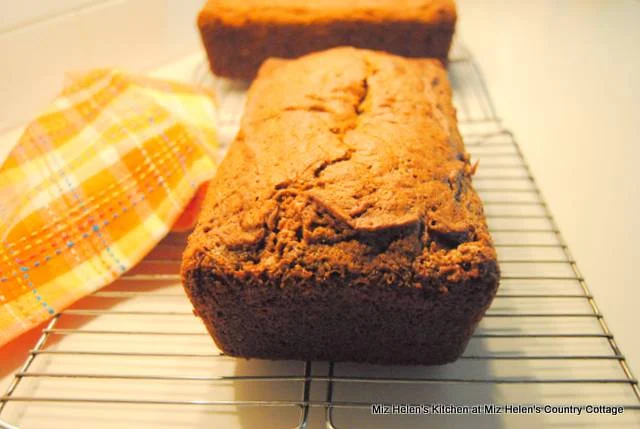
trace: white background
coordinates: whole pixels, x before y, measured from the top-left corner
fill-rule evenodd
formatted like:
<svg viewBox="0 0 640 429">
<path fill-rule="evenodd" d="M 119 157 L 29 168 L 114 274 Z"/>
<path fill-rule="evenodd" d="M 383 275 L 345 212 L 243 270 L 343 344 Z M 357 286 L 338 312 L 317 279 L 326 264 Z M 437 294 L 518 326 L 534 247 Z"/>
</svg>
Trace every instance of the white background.
<svg viewBox="0 0 640 429">
<path fill-rule="evenodd" d="M 549 1 L 522 2 L 459 0 L 459 36 L 475 55 L 484 72 L 499 115 L 517 137 L 551 209 L 585 277 L 633 369 L 640 373 L 640 338 L 638 334 L 640 290 L 636 274 L 640 239 L 638 211 L 640 195 L 637 166 L 640 144 L 640 1 Z M 0 1 L 0 132 L 0 160 L 14 143 L 18 133 L 11 130 L 30 118 L 59 90 L 65 71 L 100 66 L 116 66 L 135 71 L 149 70 L 200 49 L 194 22 L 201 1 L 157 0 L 100 0 Z M 20 359 L 30 345 L 14 346 L 0 350 L 2 375 Z M 3 392 L 9 377 L 5 376 L 0 385 Z"/>
</svg>

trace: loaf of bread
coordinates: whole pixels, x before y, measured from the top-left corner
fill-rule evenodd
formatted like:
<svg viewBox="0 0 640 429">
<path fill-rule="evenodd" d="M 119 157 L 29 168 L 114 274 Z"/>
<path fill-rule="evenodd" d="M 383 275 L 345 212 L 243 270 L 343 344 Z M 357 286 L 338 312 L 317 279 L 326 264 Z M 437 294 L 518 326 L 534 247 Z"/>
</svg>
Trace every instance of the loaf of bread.
<svg viewBox="0 0 640 429">
<path fill-rule="evenodd" d="M 253 78 L 262 62 L 269 57 L 294 58 L 311 52 L 344 45 L 380 50 L 411 57 L 434 57 L 446 61 L 456 23 L 456 8 L 453 0 L 241 0 L 209 0 L 199 14 L 198 25 L 209 58 L 211 70 L 219 76 L 247 79 Z"/>
<path fill-rule="evenodd" d="M 447 74 L 438 60 L 412 60 L 383 53 L 351 48 L 337 48 L 292 60 L 268 60 L 251 86 L 241 129 L 209 188 L 197 226 L 189 239 L 182 266 L 184 287 L 195 309 L 223 353 L 235 356 L 286 359 L 350 361 L 404 364 L 441 364 L 458 358 L 497 291 L 499 275 L 496 256 L 483 214 L 482 204 L 471 183 L 473 169 L 458 131 Z"/>
</svg>

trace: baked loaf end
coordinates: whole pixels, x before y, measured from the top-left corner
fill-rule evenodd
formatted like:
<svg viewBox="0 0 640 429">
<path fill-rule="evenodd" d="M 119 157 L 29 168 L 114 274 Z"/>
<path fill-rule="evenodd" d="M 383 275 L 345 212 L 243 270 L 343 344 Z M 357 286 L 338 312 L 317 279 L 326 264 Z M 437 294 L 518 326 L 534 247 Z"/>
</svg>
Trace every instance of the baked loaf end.
<svg viewBox="0 0 640 429">
<path fill-rule="evenodd" d="M 482 205 L 470 182 L 473 170 L 457 127 L 447 74 L 437 60 L 411 60 L 382 53 L 350 48 L 337 48 L 291 61 L 269 60 L 250 89 L 241 129 L 211 185 L 198 222 L 185 251 L 182 270 L 185 289 L 201 319 L 223 352 L 234 356 L 385 363 L 439 364 L 457 359 L 496 293 L 499 275 L 496 256 L 483 214 Z"/>
<path fill-rule="evenodd" d="M 216 75 L 233 78 L 252 79 L 263 61 L 269 57 L 294 58 L 312 52 L 343 45 L 380 50 L 411 57 L 433 57 L 446 61 L 456 22 L 456 9 L 453 0 L 361 0 L 350 2 L 338 0 L 209 0 L 199 14 L 198 25 L 209 59 L 211 69 Z"/>
</svg>

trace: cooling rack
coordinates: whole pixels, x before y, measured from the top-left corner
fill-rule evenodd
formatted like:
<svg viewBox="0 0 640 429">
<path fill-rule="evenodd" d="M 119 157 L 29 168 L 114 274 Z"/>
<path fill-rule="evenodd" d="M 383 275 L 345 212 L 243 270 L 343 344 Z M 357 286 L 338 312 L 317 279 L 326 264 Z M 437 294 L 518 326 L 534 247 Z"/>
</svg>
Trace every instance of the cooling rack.
<svg viewBox="0 0 640 429">
<path fill-rule="evenodd" d="M 216 349 L 181 290 L 178 268 L 185 235 L 172 234 L 159 244 L 147 258 L 125 276 L 54 317 L 45 328 L 7 392 L 0 398 L 0 428 L 88 427 L 150 427 L 335 428 L 492 427 L 636 427 L 640 422 L 640 389 L 572 257 L 529 170 L 513 134 L 504 128 L 497 115 L 477 65 L 466 48 L 459 46 L 449 67 L 460 124 L 470 156 L 481 162 L 473 184 L 482 197 L 499 256 L 503 276 L 498 294 L 461 359 L 452 364 L 436 367 L 397 367 L 324 362 L 270 361 L 237 359 L 225 356 Z M 587 404 L 625 406 L 625 413 L 578 415 L 565 413 L 464 415 L 371 415 L 371 404 L 533 404 L 557 406 Z M 221 96 L 221 138 L 228 142 L 237 128 L 245 88 L 238 84 L 210 78 L 203 58 L 188 78 L 202 84 L 215 86 Z"/>
</svg>

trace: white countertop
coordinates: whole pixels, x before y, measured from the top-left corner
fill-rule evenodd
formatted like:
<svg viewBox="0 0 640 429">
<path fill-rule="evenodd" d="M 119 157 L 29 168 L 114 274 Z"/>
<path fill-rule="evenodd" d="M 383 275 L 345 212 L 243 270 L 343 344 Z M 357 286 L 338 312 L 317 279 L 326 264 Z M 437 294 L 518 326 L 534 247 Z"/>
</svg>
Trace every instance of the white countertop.
<svg viewBox="0 0 640 429">
<path fill-rule="evenodd" d="M 640 1 L 541 1 L 524 2 L 459 0 L 461 37 L 473 53 L 482 68 L 492 97 L 505 126 L 514 132 L 543 194 L 603 314 L 637 377 L 640 372 L 640 290 L 636 265 L 640 263 L 638 247 L 640 240 L 640 179 L 636 176 L 640 154 Z"/>
<path fill-rule="evenodd" d="M 599 2 L 558 1 L 514 2 L 459 0 L 460 27 L 459 36 L 474 54 L 483 71 L 498 113 L 506 127 L 513 130 L 553 214 L 610 327 L 636 375 L 640 372 L 640 337 L 636 332 L 640 319 L 639 312 L 640 292 L 634 272 L 634 264 L 638 259 L 634 244 L 640 242 L 638 212 L 640 192 L 634 166 L 640 150 L 635 140 L 640 136 L 640 48 L 640 1 Z M 8 374 L 23 358 L 37 336 L 29 334 L 1 351 L 0 390 L 4 391 L 11 378 Z M 0 160 L 4 157 L 19 133 L 9 132 L 0 137 Z"/>
</svg>

